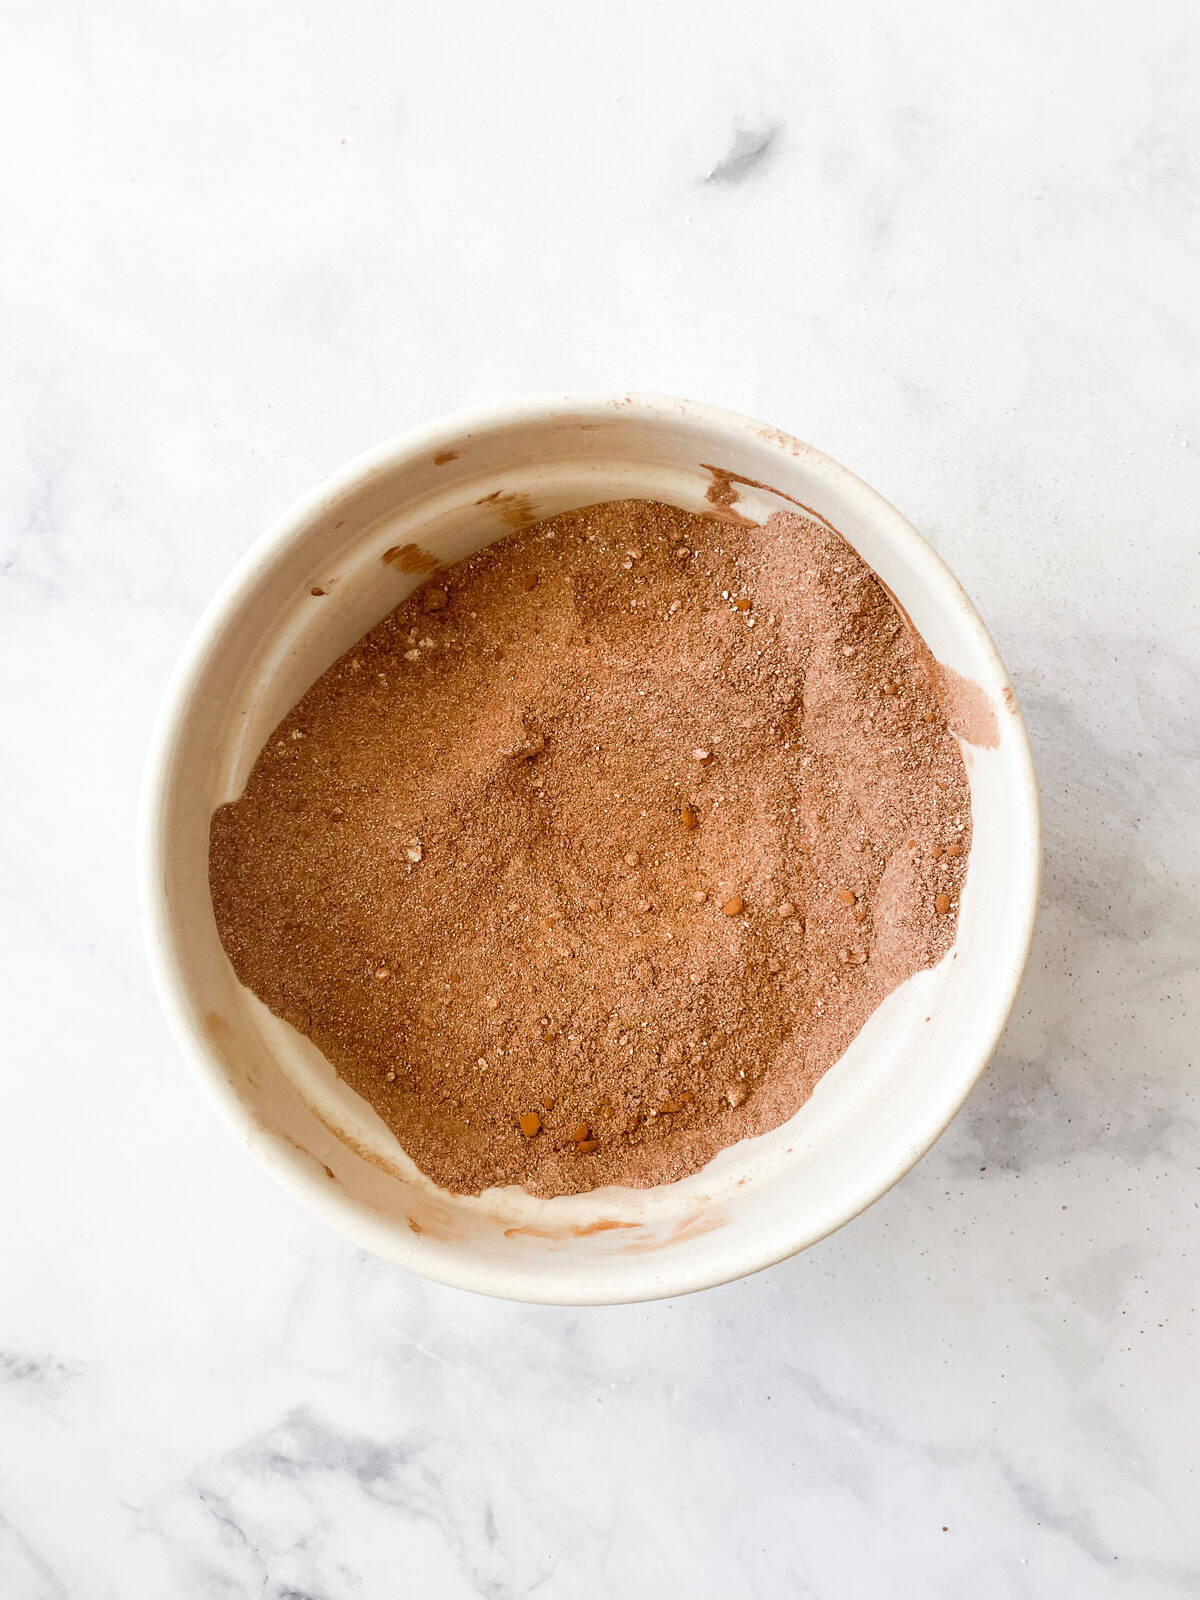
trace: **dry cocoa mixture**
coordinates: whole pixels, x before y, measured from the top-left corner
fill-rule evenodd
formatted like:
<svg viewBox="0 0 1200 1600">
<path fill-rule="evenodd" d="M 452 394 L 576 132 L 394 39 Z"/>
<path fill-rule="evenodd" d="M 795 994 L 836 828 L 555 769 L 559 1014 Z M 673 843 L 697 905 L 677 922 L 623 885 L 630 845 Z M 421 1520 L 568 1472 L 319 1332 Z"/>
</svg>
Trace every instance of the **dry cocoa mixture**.
<svg viewBox="0 0 1200 1600">
<path fill-rule="evenodd" d="M 332 666 L 277 728 L 259 757 L 242 798 L 214 814 L 210 878 L 219 934 L 242 982 L 315 1042 L 433 1180 L 459 1193 L 510 1183 L 547 1197 L 607 1184 L 652 1185 L 696 1172 L 720 1149 L 790 1118 L 889 991 L 951 947 L 971 833 L 964 765 L 914 641 L 878 580 L 837 534 L 807 516 L 776 514 L 763 527 L 734 525 L 651 502 L 627 501 L 592 506 L 529 527 L 433 577 Z"/>
</svg>

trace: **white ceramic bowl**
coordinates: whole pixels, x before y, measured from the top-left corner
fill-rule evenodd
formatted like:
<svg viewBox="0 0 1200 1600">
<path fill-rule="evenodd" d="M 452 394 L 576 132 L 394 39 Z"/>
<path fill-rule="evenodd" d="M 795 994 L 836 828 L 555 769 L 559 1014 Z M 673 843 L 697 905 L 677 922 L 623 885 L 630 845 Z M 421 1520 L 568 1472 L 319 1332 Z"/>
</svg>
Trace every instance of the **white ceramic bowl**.
<svg viewBox="0 0 1200 1600">
<path fill-rule="evenodd" d="M 975 609 L 944 564 L 896 510 L 844 468 L 787 435 L 732 413 L 665 397 L 566 395 L 539 396 L 455 416 L 409 432 L 352 462 L 298 503 L 253 546 L 208 608 L 171 682 L 153 739 L 143 797 L 139 883 L 149 956 L 162 1001 L 183 1049 L 234 1130 L 288 1191 L 365 1248 L 446 1284 L 524 1300 L 582 1304 L 638 1300 L 698 1290 L 768 1266 L 828 1234 L 883 1194 L 942 1133 L 985 1066 L 1009 1012 L 1030 946 L 1038 892 L 1040 851 L 1036 784 L 1028 740 L 1005 670 Z M 692 1178 L 644 1191 L 614 1187 L 546 1201 L 509 1187 L 469 1198 L 446 1193 L 421 1174 L 368 1105 L 341 1083 L 311 1042 L 277 1019 L 236 979 L 217 936 L 206 875 L 211 811 L 238 794 L 267 735 L 316 677 L 420 581 L 425 555 L 452 563 L 525 521 L 602 500 L 637 495 L 704 512 L 715 469 L 733 476 L 738 512 L 757 520 L 797 502 L 831 523 L 886 583 L 940 662 L 972 683 L 986 743 L 964 743 L 975 828 L 955 947 L 936 969 L 915 975 L 886 1001 L 799 1112 L 777 1131 L 730 1147 Z"/>
</svg>

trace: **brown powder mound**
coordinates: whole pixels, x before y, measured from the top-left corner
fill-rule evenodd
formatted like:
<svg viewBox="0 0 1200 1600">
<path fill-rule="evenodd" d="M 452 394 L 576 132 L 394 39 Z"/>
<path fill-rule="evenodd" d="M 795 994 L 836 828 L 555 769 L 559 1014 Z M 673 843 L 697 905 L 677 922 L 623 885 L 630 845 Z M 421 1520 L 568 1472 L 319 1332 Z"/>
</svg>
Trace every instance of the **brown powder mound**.
<svg viewBox="0 0 1200 1600">
<path fill-rule="evenodd" d="M 964 766 L 914 644 L 879 582 L 836 533 L 800 515 L 774 515 L 764 527 L 738 527 L 657 504 L 627 500 L 568 513 L 517 533 L 428 581 L 319 679 L 267 742 L 240 800 L 213 815 L 210 868 L 216 924 L 241 981 L 314 1041 L 432 1179 L 460 1193 L 513 1182 L 540 1196 L 670 1181 L 698 1170 L 721 1148 L 787 1120 L 889 991 L 950 948 L 971 831 Z"/>
</svg>

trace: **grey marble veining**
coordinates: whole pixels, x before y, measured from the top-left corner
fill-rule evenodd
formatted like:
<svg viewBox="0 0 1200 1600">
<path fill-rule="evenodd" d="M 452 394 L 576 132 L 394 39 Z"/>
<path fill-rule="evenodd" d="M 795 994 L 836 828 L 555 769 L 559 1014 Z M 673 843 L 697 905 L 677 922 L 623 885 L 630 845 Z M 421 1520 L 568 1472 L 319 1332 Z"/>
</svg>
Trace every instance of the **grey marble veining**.
<svg viewBox="0 0 1200 1600">
<path fill-rule="evenodd" d="M 11 11 L 0 74 L 5 125 L 0 669 L 4 690 L 0 907 L 7 1067 L 0 1178 L 6 1227 L 0 1318 L 0 1593 L 8 1600 L 654 1597 L 1175 1600 L 1200 1593 L 1200 1402 L 1197 1391 L 1200 642 L 1198 319 L 1200 21 L 1193 6 L 910 5 L 621 7 L 341 4 L 77 9 L 53 1 Z M 357 1252 L 278 1194 L 212 1117 L 167 1035 L 144 971 L 132 891 L 133 810 L 145 739 L 166 673 L 212 588 L 268 520 L 332 466 L 400 427 L 482 399 L 563 386 L 680 392 L 743 410 L 811 439 L 891 497 L 939 547 L 977 600 L 1017 680 L 1039 758 L 1047 834 L 1044 908 L 1029 976 L 993 1067 L 936 1149 L 882 1201 L 835 1237 L 760 1277 L 680 1302 L 583 1312 L 494 1304 L 422 1283 Z"/>
</svg>

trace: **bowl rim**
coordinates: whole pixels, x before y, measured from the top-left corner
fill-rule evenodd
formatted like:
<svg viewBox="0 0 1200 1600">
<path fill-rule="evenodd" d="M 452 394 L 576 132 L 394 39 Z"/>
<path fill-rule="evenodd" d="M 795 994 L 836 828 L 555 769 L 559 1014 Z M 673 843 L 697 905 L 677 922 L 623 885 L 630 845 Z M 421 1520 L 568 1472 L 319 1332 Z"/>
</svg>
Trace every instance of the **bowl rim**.
<svg viewBox="0 0 1200 1600">
<path fill-rule="evenodd" d="M 366 1224 L 355 1207 L 336 1198 L 304 1169 L 275 1159 L 272 1145 L 246 1138 L 253 1121 L 229 1085 L 225 1069 L 185 1003 L 189 981 L 170 934 L 163 868 L 170 854 L 163 823 L 179 727 L 202 678 L 217 637 L 263 569 L 331 503 L 374 476 L 461 442 L 464 435 L 571 418 L 684 420 L 803 460 L 833 484 L 944 588 L 957 593 L 962 618 L 996 674 L 1012 690 L 1007 670 L 977 609 L 948 565 L 895 506 L 846 467 L 789 433 L 734 411 L 691 400 L 641 391 L 543 391 L 461 410 L 403 430 L 352 458 L 299 497 L 250 544 L 202 610 L 168 678 L 148 740 L 138 804 L 136 865 L 138 910 L 152 981 L 176 1043 L 217 1111 L 273 1179 L 303 1206 L 358 1245 L 424 1277 L 450 1286 L 531 1303 L 575 1305 L 633 1303 L 692 1293 L 757 1273 L 828 1237 L 880 1199 L 923 1158 L 953 1120 L 987 1067 L 1010 1015 L 1031 952 L 1041 888 L 1042 856 L 1040 801 L 1031 743 L 1018 700 L 1011 696 L 1007 755 L 1018 787 L 1029 848 L 1018 865 L 1024 879 L 1018 936 L 998 971 L 989 1020 L 972 1070 L 962 1072 L 960 1090 L 896 1157 L 881 1183 L 877 1177 L 830 1220 L 798 1230 L 782 1247 L 734 1250 L 728 1259 L 699 1270 L 685 1260 L 681 1267 L 666 1264 L 659 1280 L 628 1292 L 563 1293 L 549 1264 L 497 1271 L 411 1245 L 401 1230 Z"/>
</svg>

